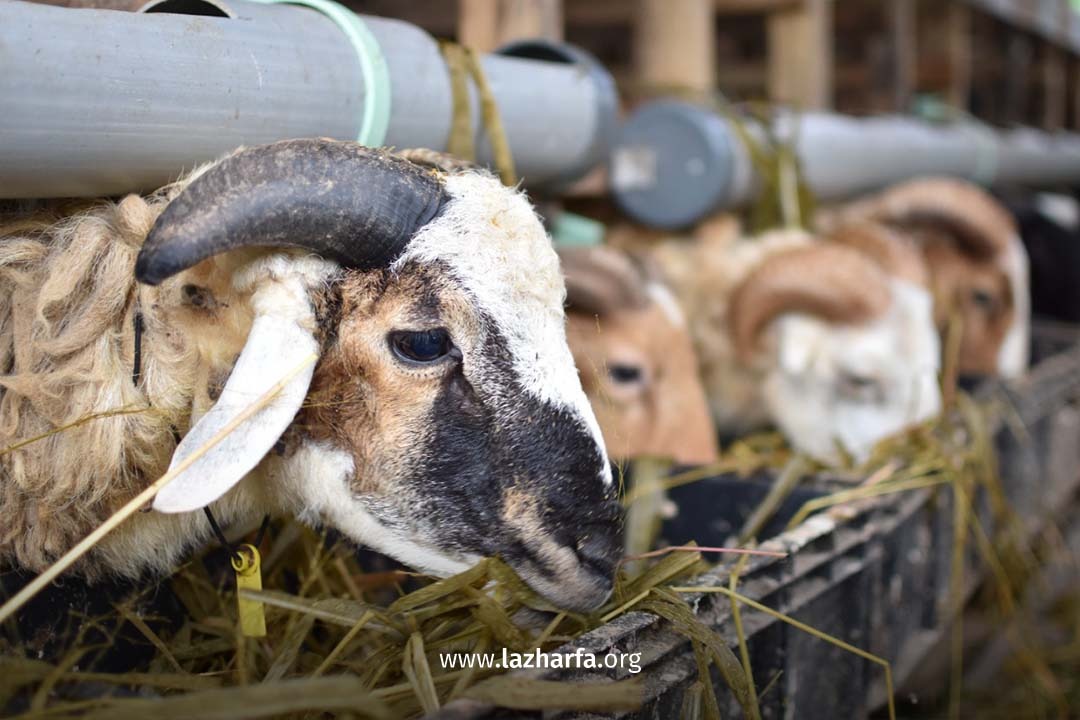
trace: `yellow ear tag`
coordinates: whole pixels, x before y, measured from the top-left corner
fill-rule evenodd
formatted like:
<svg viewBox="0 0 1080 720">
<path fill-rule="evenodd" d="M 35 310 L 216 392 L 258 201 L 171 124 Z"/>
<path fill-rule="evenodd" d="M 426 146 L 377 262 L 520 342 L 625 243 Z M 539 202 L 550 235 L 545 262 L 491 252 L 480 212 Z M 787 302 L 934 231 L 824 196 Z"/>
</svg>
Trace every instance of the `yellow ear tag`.
<svg viewBox="0 0 1080 720">
<path fill-rule="evenodd" d="M 231 561 L 236 575 L 238 611 L 242 634 L 247 637 L 266 637 L 266 630 L 264 606 L 262 602 L 245 598 L 239 592 L 244 589 L 255 590 L 262 590 L 261 573 L 261 559 L 258 551 L 252 544 L 244 544 L 239 546 Z"/>
</svg>

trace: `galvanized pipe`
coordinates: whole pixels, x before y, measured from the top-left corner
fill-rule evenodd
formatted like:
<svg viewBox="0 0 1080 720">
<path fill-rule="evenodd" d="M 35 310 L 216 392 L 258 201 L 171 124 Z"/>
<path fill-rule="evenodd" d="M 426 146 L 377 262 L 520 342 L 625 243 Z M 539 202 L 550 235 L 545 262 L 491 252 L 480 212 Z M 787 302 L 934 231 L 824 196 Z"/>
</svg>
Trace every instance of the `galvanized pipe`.
<svg viewBox="0 0 1080 720">
<path fill-rule="evenodd" d="M 794 138 L 803 174 L 811 190 L 823 201 L 840 200 L 917 176 L 944 175 L 965 178 L 990 187 L 1011 184 L 1041 187 L 1080 184 L 1080 135 L 1065 133 L 1054 134 L 1026 129 L 1002 131 L 967 122 L 942 125 L 896 116 L 859 119 L 832 114 L 811 113 L 779 117 L 777 129 L 778 136 Z M 745 204 L 754 197 L 758 184 L 752 161 L 729 120 L 698 106 L 674 101 L 658 101 L 642 107 L 622 126 L 611 160 L 611 188 L 617 202 L 628 215 L 645 224 L 668 229 L 686 227 L 717 211 Z"/>
<path fill-rule="evenodd" d="M 149 190 L 171 181 L 181 172 L 243 144 L 256 144 L 292 137 L 358 138 L 365 102 L 371 101 L 354 45 L 335 22 L 312 8 L 228 0 L 169 0 L 153 3 L 142 13 L 56 7 L 10 0 L 0 0 L 0 198 L 108 195 Z M 535 47 L 508 51 L 525 57 L 486 55 L 481 61 L 500 111 L 519 174 L 532 187 L 549 187 L 574 180 L 607 156 L 617 104 L 613 83 L 594 61 L 566 47 L 552 46 L 539 55 Z M 436 42 L 419 28 L 397 20 L 363 17 L 389 77 L 389 122 L 383 145 L 445 149 L 452 119 L 452 98 L 448 71 Z M 482 127 L 475 89 L 470 89 L 478 159 L 490 163 L 490 146 Z"/>
</svg>

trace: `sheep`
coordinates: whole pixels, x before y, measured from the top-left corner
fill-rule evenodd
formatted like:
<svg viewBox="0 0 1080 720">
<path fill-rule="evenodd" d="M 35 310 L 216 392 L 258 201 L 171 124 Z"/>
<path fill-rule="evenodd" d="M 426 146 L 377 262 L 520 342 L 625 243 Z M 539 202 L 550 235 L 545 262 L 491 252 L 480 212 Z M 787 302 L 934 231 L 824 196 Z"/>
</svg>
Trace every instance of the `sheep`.
<svg viewBox="0 0 1080 720">
<path fill-rule="evenodd" d="M 1005 208 L 983 190 L 967 182 L 946 178 L 924 178 L 895 185 L 880 193 L 820 215 L 819 226 L 825 233 L 842 225 L 866 221 L 880 222 L 900 232 L 921 249 L 929 269 L 935 300 L 935 319 L 943 334 L 955 317 L 959 318 L 961 336 L 957 361 L 960 373 L 1016 378 L 1025 372 L 1028 364 L 1030 313 L 1028 259 L 1014 221 Z"/>
<path fill-rule="evenodd" d="M 221 524 L 250 524 L 269 512 L 334 527 L 352 539 L 435 576 L 459 572 L 483 556 L 501 555 L 541 596 L 572 610 L 591 610 L 608 598 L 621 545 L 618 502 L 601 432 L 578 378 L 565 336 L 564 286 L 551 242 L 524 195 L 480 171 L 440 172 L 391 153 L 324 139 L 306 139 L 241 149 L 154 194 L 101 204 L 56 223 L 17 219 L 0 232 L 0 363 L 0 500 L 5 521 L 0 532 L 0 563 L 40 571 L 158 476 L 183 461 L 304 359 L 316 354 L 318 361 L 292 378 L 272 401 L 157 493 L 152 510 L 132 516 L 81 560 L 76 569 L 88 580 L 166 572 L 211 534 L 200 508 L 209 506 Z"/>
<path fill-rule="evenodd" d="M 619 460 L 647 457 L 667 458 L 680 465 L 699 465 L 714 462 L 717 456 L 716 439 L 698 369 L 698 365 L 685 318 L 670 291 L 644 263 L 607 245 L 584 248 L 562 248 L 559 252 L 567 288 L 567 335 L 584 387 L 599 422 L 611 458 Z"/>
<path fill-rule="evenodd" d="M 856 460 L 864 460 L 879 440 L 940 413 L 938 378 L 940 346 L 933 322 L 931 294 L 907 277 L 893 275 L 860 251 L 834 243 L 824 243 L 800 230 L 777 230 L 755 238 L 743 238 L 736 219 L 711 222 L 707 236 L 695 242 L 671 239 L 654 248 L 653 255 L 661 264 L 689 319 L 713 413 L 722 434 L 740 434 L 775 423 L 795 448 L 826 464 L 839 464 L 849 455 Z"/>
</svg>

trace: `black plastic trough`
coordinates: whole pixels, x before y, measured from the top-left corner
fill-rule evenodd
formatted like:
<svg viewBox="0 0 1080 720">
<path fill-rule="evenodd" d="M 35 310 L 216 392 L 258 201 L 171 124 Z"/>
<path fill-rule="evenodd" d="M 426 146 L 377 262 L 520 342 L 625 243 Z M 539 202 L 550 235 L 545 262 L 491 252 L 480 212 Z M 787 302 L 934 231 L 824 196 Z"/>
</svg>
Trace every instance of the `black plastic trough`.
<svg viewBox="0 0 1080 720">
<path fill-rule="evenodd" d="M 950 589 L 953 518 L 951 493 L 923 490 L 879 497 L 832 512 L 814 515 L 792 530 L 775 535 L 764 546 L 787 550 L 787 559 L 755 558 L 739 585 L 740 592 L 822 631 L 890 660 L 898 690 L 945 637 L 952 619 Z M 1080 414 L 1074 402 L 1080 398 L 1080 331 L 1067 326 L 1036 326 L 1033 344 L 1034 367 L 1027 377 L 1009 386 L 979 386 L 977 396 L 1004 398 L 1026 431 L 1021 433 L 1003 423 L 994 430 L 999 464 L 1005 492 L 1031 532 L 1068 515 L 1080 484 Z M 759 699 L 763 717 L 808 720 L 864 717 L 886 701 L 883 669 L 761 613 L 746 609 L 742 612 L 757 689 L 775 681 Z M 635 612 L 620 617 L 565 646 L 561 650 L 641 652 L 646 703 L 626 718 L 679 718 L 687 689 L 696 681 L 697 669 L 690 643 L 658 616 Z M 694 539 L 701 544 L 719 544 L 738 528 L 769 489 L 768 478 L 716 477 L 671 492 L 680 514 L 666 523 L 661 533 L 672 544 Z M 720 632 L 737 649 L 727 597 L 714 595 L 687 596 L 699 619 Z M 827 479 L 802 485 L 781 508 L 766 531 L 780 531 L 807 499 L 840 489 Z M 542 714 L 518 712 L 457 700 L 438 713 L 436 718 L 538 718 Z M 630 678 L 626 670 L 520 671 L 529 677 L 574 681 Z M 714 670 L 722 717 L 741 717 L 741 711 Z M 973 593 L 984 570 L 972 550 L 966 572 L 965 594 Z M 721 568 L 697 581 L 697 585 L 726 584 L 730 569 Z M 986 497 L 974 501 L 984 527 L 993 528 Z"/>
</svg>

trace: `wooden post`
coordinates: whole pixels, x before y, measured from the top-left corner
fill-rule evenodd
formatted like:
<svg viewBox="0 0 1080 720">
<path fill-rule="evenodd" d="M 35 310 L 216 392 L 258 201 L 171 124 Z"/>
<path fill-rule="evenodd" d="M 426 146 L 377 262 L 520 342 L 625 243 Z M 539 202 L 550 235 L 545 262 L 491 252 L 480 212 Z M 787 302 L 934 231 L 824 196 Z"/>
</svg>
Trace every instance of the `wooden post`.
<svg viewBox="0 0 1080 720">
<path fill-rule="evenodd" d="M 949 64 L 949 76 L 948 101 L 950 105 L 962 111 L 968 111 L 971 98 L 973 66 L 972 57 L 974 26 L 973 26 L 971 9 L 966 3 L 953 1 L 948 5 L 947 36 Z"/>
<path fill-rule="evenodd" d="M 832 0 L 804 0 L 799 5 L 771 13 L 767 20 L 768 54 L 768 84 L 770 97 L 775 101 L 792 104 L 803 110 L 827 109 L 831 106 L 833 94 Z"/>
<path fill-rule="evenodd" d="M 1043 41 L 1042 56 L 1042 127 L 1047 130 L 1060 130 L 1065 128 L 1067 111 L 1067 79 L 1066 56 L 1063 50 L 1049 41 Z"/>
<path fill-rule="evenodd" d="M 1068 91 L 1072 104 L 1072 124 L 1070 129 L 1074 131 L 1080 131 L 1080 59 L 1073 58 L 1071 61 L 1072 65 L 1072 70 L 1070 82 L 1071 86 Z"/>
<path fill-rule="evenodd" d="M 715 89 L 716 76 L 714 64 L 715 32 L 713 0 L 638 0 L 635 22 L 634 55 L 636 75 L 646 88 L 678 89 L 696 93 L 709 93 Z"/>
<path fill-rule="evenodd" d="M 1033 55 L 1032 42 L 1028 35 L 1010 26 L 1005 50 L 1008 70 L 1005 77 L 1004 87 L 1005 93 L 1005 109 L 1004 120 L 1005 124 L 1025 124 L 1029 123 L 1028 117 Z"/>
<path fill-rule="evenodd" d="M 916 13 L 917 9 L 915 0 L 890 0 L 888 15 L 893 77 L 893 109 L 898 112 L 904 112 L 908 109 L 915 90 L 918 45 L 917 32 L 918 25 Z"/>
<path fill-rule="evenodd" d="M 459 0 L 458 11 L 458 41 L 481 52 L 489 52 L 501 45 L 514 40 L 528 38 L 542 38 L 560 41 L 563 37 L 563 9 L 561 0 Z"/>
</svg>

